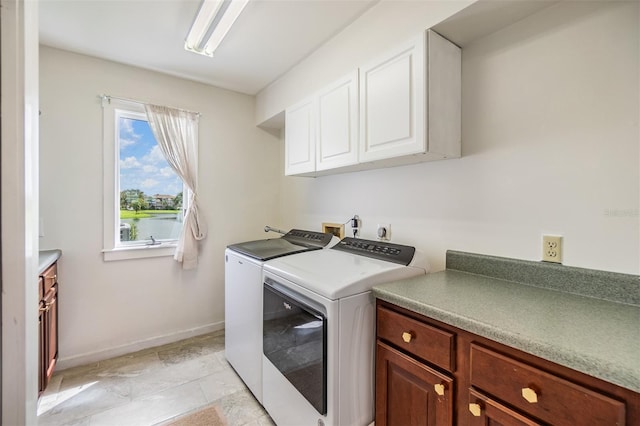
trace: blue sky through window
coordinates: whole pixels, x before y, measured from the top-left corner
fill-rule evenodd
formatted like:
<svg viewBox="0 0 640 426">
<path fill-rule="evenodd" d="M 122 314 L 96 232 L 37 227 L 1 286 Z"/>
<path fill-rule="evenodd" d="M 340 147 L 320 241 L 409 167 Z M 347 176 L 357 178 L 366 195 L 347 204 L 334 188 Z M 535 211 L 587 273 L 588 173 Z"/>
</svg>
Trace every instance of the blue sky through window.
<svg viewBox="0 0 640 426">
<path fill-rule="evenodd" d="M 147 121 L 120 117 L 119 128 L 119 145 L 120 191 L 128 189 L 139 189 L 147 195 L 161 194 L 174 196 L 183 190 L 182 182 L 166 161 L 155 139 Z"/>
</svg>

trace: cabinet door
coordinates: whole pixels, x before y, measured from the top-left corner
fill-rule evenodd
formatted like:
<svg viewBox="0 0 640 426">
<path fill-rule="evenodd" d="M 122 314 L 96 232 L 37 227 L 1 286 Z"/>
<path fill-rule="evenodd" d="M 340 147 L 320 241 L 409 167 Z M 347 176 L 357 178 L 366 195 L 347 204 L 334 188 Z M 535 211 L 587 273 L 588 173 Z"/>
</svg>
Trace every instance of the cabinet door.
<svg viewBox="0 0 640 426">
<path fill-rule="evenodd" d="M 54 371 L 58 356 L 58 306 L 57 285 L 51 288 L 44 298 L 45 308 L 43 322 L 44 320 L 44 367 L 43 390 L 48 384 Z"/>
<path fill-rule="evenodd" d="M 375 422 L 377 426 L 418 426 L 431 425 L 444 426 L 453 424 L 453 380 L 387 345 L 378 340 L 376 355 L 376 411 Z"/>
<path fill-rule="evenodd" d="M 46 366 L 45 355 L 46 344 L 45 339 L 46 335 L 45 326 L 45 303 L 43 299 L 43 294 L 42 290 L 44 286 L 44 281 L 41 276 L 39 279 L 39 293 L 40 297 L 39 304 L 39 340 L 38 363 L 38 384 L 40 393 L 44 391 L 45 385 L 45 380 L 44 379 L 46 375 L 45 364 Z"/>
<path fill-rule="evenodd" d="M 542 424 L 523 416 L 478 392 L 470 389 L 469 398 L 469 426 L 500 426 L 504 425 L 515 426 L 541 426 Z"/>
<path fill-rule="evenodd" d="M 358 160 L 358 89 L 358 74 L 354 72 L 327 87 L 318 93 L 318 103 L 316 157 L 316 170 L 324 170 L 357 164 Z"/>
<path fill-rule="evenodd" d="M 315 105 L 314 98 L 310 98 L 287 109 L 285 115 L 285 175 L 292 175 L 310 173 L 315 172 Z"/>
<path fill-rule="evenodd" d="M 425 33 L 407 43 L 385 56 L 360 68 L 360 162 L 366 162 L 425 152 L 426 147 L 424 133 L 425 117 Z"/>
</svg>

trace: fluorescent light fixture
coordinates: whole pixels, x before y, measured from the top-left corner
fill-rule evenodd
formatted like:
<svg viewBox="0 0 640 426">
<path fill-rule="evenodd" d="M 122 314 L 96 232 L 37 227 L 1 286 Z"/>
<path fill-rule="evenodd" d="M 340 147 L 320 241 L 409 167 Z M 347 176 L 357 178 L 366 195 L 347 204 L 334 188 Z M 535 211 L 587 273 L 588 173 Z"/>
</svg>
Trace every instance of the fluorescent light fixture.
<svg viewBox="0 0 640 426">
<path fill-rule="evenodd" d="M 203 0 L 185 42 L 185 49 L 189 51 L 211 57 L 249 1 L 250 0 Z"/>
</svg>

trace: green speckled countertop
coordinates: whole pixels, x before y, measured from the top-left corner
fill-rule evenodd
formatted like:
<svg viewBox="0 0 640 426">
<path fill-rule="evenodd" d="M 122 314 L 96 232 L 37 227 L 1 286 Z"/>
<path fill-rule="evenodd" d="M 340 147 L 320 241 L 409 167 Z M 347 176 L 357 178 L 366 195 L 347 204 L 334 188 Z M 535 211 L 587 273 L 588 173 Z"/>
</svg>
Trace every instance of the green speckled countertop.
<svg viewBox="0 0 640 426">
<path fill-rule="evenodd" d="M 465 271 L 449 269 L 455 262 L 450 261 L 448 252 L 447 270 L 377 286 L 373 290 L 376 297 L 440 321 L 590 375 L 640 393 L 640 306 L 564 292 Z M 618 274 L 632 286 L 640 282 L 636 276 Z M 501 258 L 488 258 L 489 262 L 500 262 Z M 477 263 L 482 255 L 471 255 Z M 583 271 L 592 271 L 573 268 L 579 275 Z M 458 256 L 465 256 L 460 252 L 451 252 Z M 518 261 L 528 265 L 536 262 Z"/>
<path fill-rule="evenodd" d="M 53 249 L 51 250 L 41 250 L 39 253 L 39 268 L 38 272 L 41 274 L 50 266 L 58 260 L 61 256 L 62 252 L 58 249 Z"/>
</svg>

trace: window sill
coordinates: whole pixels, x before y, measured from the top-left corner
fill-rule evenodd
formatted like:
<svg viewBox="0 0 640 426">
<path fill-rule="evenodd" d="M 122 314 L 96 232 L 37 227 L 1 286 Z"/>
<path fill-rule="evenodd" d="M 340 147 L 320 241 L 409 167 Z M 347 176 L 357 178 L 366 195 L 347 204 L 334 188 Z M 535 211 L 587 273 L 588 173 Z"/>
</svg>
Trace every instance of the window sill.
<svg viewBox="0 0 640 426">
<path fill-rule="evenodd" d="M 162 244 L 150 246 L 121 247 L 110 249 L 106 249 L 102 250 L 104 261 L 114 261 L 146 258 L 172 256 L 175 254 L 176 244 L 168 244 Z"/>
</svg>

